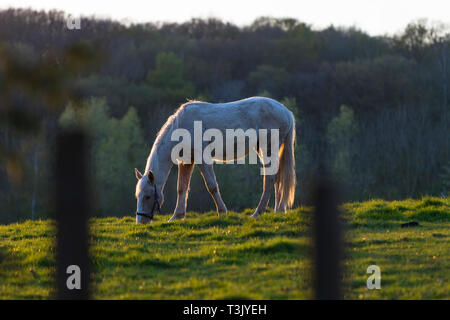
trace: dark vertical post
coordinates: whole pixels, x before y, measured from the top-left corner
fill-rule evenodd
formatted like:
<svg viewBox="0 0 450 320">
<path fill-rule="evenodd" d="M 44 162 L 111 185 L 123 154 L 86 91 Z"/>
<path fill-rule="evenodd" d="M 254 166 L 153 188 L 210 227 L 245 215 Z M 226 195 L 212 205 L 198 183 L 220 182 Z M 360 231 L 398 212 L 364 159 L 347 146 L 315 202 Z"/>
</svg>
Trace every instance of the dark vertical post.
<svg viewBox="0 0 450 320">
<path fill-rule="evenodd" d="M 57 272 L 56 276 L 57 294 L 57 299 L 89 299 L 89 279 L 88 230 L 87 221 L 90 209 L 88 171 L 88 143 L 86 135 L 79 131 L 61 132 L 56 139 L 56 161 L 55 165 L 56 181 L 56 188 L 55 192 L 56 198 L 57 242 Z M 79 288 L 73 288 L 79 267 Z"/>
<path fill-rule="evenodd" d="M 314 199 L 315 210 L 314 221 L 315 219 L 314 228 L 315 260 L 315 299 L 341 299 L 341 271 L 340 265 L 342 252 L 341 235 L 341 223 L 339 219 L 338 204 L 338 191 L 335 184 L 323 173 L 317 181 Z"/>
</svg>

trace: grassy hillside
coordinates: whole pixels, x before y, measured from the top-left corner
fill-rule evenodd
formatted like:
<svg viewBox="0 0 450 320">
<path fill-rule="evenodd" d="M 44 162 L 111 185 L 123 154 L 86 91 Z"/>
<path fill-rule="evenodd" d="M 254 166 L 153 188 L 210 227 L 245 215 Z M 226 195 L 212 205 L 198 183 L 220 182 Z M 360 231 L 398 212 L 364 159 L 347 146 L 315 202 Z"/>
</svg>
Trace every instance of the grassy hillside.
<svg viewBox="0 0 450 320">
<path fill-rule="evenodd" d="M 234 298 L 267 299 L 298 299 L 311 298 L 311 245 L 310 241 L 311 213 L 310 208 L 299 208 L 286 214 L 267 213 L 255 220 L 249 218 L 251 210 L 219 217 L 213 213 L 201 214 L 189 213 L 185 221 L 166 223 L 168 216 L 160 216 L 150 225 L 135 225 L 133 218 L 96 218 L 91 221 L 92 260 L 94 265 L 93 282 L 93 298 L 124 299 L 211 299 Z M 378 200 L 344 205 L 342 218 L 346 222 L 345 299 L 371 299 L 376 298 L 399 299 L 450 298 L 450 199 L 425 198 L 421 200 L 410 200 L 389 202 Z M 0 299 L 44 299 L 52 296 L 54 226 L 51 220 L 0 225 Z M 380 266 L 382 279 L 380 291 L 366 289 L 367 267 L 373 264 Z M 401 223 L 418 220 L 420 227 L 400 228 Z"/>
</svg>

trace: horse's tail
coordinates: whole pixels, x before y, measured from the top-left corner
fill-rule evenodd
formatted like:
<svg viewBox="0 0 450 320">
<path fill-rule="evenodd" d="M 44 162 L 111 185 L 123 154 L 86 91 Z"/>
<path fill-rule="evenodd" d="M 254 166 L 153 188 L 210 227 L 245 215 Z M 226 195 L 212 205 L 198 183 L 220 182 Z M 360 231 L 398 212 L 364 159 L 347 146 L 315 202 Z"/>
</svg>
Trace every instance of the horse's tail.
<svg viewBox="0 0 450 320">
<path fill-rule="evenodd" d="M 276 185 L 278 196 L 278 207 L 282 210 L 286 210 L 286 208 L 291 208 L 293 204 L 295 195 L 296 178 L 295 169 L 295 157 L 294 152 L 296 132 L 295 131 L 295 120 L 293 114 L 290 112 L 291 127 L 284 142 L 282 143 L 279 154 L 279 167 L 276 180 Z"/>
</svg>

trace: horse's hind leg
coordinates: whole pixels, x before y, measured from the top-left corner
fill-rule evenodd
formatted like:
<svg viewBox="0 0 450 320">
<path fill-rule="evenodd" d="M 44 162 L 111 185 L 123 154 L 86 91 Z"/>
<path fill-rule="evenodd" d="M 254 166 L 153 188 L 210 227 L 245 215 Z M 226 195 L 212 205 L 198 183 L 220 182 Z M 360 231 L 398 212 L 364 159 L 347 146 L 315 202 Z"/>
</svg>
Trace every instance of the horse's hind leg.
<svg viewBox="0 0 450 320">
<path fill-rule="evenodd" d="M 221 197 L 218 184 L 215 175 L 213 168 L 213 165 L 207 164 L 199 164 L 198 167 L 204 180 L 206 186 L 215 203 L 218 215 L 219 213 L 228 211 Z"/>
<path fill-rule="evenodd" d="M 278 190 L 278 184 L 276 181 L 274 185 L 275 202 L 274 207 L 274 211 L 275 213 L 280 212 L 286 212 L 286 206 L 281 207 L 280 205 L 279 207 L 279 195 L 280 197 Z"/>
<path fill-rule="evenodd" d="M 272 188 L 274 188 L 276 180 L 277 174 L 268 175 L 266 168 L 270 166 L 270 164 L 266 162 L 264 155 L 264 150 L 258 149 L 257 153 L 260 159 L 263 164 L 264 169 L 263 188 L 263 192 L 261 196 L 260 201 L 255 211 L 251 217 L 256 217 L 265 211 L 270 199 L 271 192 Z M 278 195 L 275 190 L 275 213 L 277 210 Z M 267 148 L 266 152 L 270 152 L 270 144 Z"/>
<path fill-rule="evenodd" d="M 193 172 L 194 164 L 184 164 L 180 163 L 178 166 L 178 172 L 177 195 L 177 201 L 173 216 L 168 220 L 171 221 L 177 219 L 181 219 L 185 217 L 186 211 L 186 207 L 189 190 L 190 180 Z"/>
<path fill-rule="evenodd" d="M 279 198 L 278 189 L 278 183 L 275 183 L 274 186 L 274 211 L 276 214 L 279 210 L 278 202 Z"/>
<path fill-rule="evenodd" d="M 258 216 L 265 211 L 269 201 L 272 188 L 274 188 L 274 186 L 276 179 L 276 174 L 274 175 L 270 175 L 264 174 L 263 183 L 263 192 L 259 203 L 255 211 L 251 217 L 256 217 Z"/>
</svg>

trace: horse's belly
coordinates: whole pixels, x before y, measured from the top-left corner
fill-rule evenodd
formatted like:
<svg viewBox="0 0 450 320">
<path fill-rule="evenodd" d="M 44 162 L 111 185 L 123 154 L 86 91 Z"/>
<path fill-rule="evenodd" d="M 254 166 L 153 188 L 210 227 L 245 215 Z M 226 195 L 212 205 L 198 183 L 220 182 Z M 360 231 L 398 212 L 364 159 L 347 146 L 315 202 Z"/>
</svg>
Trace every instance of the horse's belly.
<svg viewBox="0 0 450 320">
<path fill-rule="evenodd" d="M 223 149 L 221 153 L 217 150 L 212 150 L 215 152 L 211 152 L 211 157 L 214 161 L 223 162 L 229 162 L 245 158 L 251 152 L 255 152 L 257 143 L 250 143 L 246 140 L 245 145 L 241 145 L 234 143 L 233 145 L 229 146 L 227 151 L 226 145 Z"/>
</svg>

